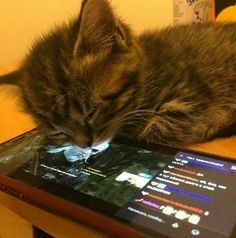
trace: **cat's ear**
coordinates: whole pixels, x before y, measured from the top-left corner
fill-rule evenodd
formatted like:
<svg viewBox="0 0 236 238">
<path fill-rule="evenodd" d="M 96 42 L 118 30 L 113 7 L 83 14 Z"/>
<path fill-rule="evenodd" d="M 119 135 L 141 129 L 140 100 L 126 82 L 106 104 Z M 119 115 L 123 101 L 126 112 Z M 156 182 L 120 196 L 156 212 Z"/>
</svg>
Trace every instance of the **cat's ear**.
<svg viewBox="0 0 236 238">
<path fill-rule="evenodd" d="M 104 47 L 108 47 L 115 46 L 121 49 L 126 48 L 126 44 L 124 35 L 123 31 L 116 18 L 114 14 L 111 6 L 108 0 L 85 0 L 82 5 L 80 19 L 80 27 L 77 41 L 75 45 L 75 49 L 74 50 L 77 55 L 79 51 L 86 52 L 95 52 L 104 48 Z"/>
</svg>

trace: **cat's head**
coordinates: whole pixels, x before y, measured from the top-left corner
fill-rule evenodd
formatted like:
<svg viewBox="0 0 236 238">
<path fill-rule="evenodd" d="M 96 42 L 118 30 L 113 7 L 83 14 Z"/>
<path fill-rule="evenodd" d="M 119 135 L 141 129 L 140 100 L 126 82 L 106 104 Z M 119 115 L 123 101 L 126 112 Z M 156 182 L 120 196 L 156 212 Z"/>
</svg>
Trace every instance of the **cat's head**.
<svg viewBox="0 0 236 238">
<path fill-rule="evenodd" d="M 74 143 L 81 147 L 89 147 L 110 139 L 119 133 L 122 127 L 127 123 L 131 123 L 131 117 L 135 115 L 134 111 L 140 106 L 143 90 L 142 84 L 143 74 L 142 66 L 143 56 L 136 39 L 131 32 L 128 26 L 116 17 L 108 0 L 88 0 L 83 1 L 79 18 L 67 25 L 58 28 L 36 43 L 22 67 L 24 75 L 21 85 L 24 104 L 27 109 L 41 126 L 45 128 L 49 137 L 58 143 Z"/>
</svg>

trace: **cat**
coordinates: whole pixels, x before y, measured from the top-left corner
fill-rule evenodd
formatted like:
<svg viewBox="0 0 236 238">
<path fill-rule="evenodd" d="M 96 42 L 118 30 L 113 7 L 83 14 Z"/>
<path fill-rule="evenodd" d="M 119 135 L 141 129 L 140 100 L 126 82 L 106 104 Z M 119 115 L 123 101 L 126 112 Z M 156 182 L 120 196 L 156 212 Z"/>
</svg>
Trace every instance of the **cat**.
<svg viewBox="0 0 236 238">
<path fill-rule="evenodd" d="M 236 122 L 236 24 L 224 24 L 182 25 L 154 31 L 146 31 L 138 35 L 134 34 L 130 27 L 115 14 L 108 0 L 83 0 L 79 16 L 68 24 L 62 25 L 37 41 L 23 61 L 18 73 L 17 84 L 21 91 L 22 102 L 26 111 L 31 114 L 40 127 L 51 141 L 58 144 L 73 143 L 83 148 L 90 147 L 117 137 L 129 137 L 135 140 L 150 143 L 161 143 L 178 146 L 184 146 L 209 140 L 228 129 L 231 131 Z"/>
</svg>

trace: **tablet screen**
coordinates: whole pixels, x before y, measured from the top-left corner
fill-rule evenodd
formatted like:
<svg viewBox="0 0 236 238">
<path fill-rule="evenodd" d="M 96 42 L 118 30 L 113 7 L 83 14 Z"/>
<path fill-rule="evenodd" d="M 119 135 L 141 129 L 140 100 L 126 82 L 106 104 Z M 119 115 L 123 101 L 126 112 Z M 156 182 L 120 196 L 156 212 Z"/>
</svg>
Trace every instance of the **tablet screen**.
<svg viewBox="0 0 236 238">
<path fill-rule="evenodd" d="M 27 181 L 27 176 L 40 179 L 28 181 L 32 185 L 37 186 L 37 181 L 44 180 L 51 184 L 58 184 L 62 186 L 113 205 L 116 209 L 112 210 L 113 216 L 141 227 L 150 234 L 160 233 L 172 237 L 212 237 L 216 238 L 231 237 L 236 221 L 236 195 L 235 191 L 236 173 L 236 164 L 231 161 L 226 161 L 212 156 L 208 157 L 187 152 L 164 148 L 157 150 L 121 144 L 105 143 L 92 149 L 81 149 L 75 146 L 67 146 L 59 147 L 48 145 L 42 137 L 33 131 L 20 139 L 5 144 L 0 147 L 0 172 L 17 179 Z M 82 203 L 78 197 L 78 204 Z M 86 206 L 86 202 L 82 204 Z"/>
</svg>

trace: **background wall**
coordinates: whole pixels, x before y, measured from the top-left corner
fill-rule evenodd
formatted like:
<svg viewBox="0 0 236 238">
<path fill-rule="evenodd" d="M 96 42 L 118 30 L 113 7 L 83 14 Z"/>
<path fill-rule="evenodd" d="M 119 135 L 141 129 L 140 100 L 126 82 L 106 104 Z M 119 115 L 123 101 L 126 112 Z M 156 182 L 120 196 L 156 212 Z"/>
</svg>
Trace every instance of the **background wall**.
<svg viewBox="0 0 236 238">
<path fill-rule="evenodd" d="M 70 19 L 78 13 L 80 8 L 81 0 L 42 0 L 38 1 L 26 0 L 0 0 L 0 67 L 20 59 L 24 56 L 34 39 L 38 37 L 44 32 L 46 32 L 54 26 Z M 122 0 L 111 0 L 112 5 L 116 8 L 116 12 L 132 26 L 136 32 L 139 32 L 146 28 L 152 28 L 161 27 L 172 24 L 172 18 L 173 14 L 172 7 L 172 0 Z"/>
</svg>

